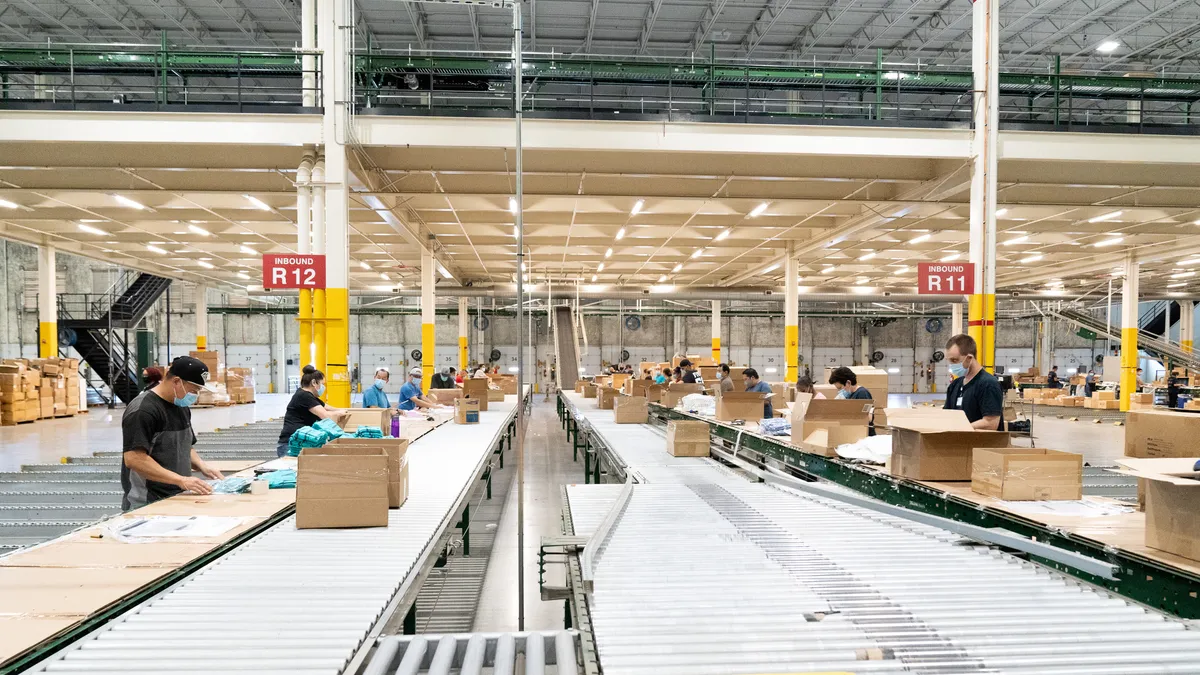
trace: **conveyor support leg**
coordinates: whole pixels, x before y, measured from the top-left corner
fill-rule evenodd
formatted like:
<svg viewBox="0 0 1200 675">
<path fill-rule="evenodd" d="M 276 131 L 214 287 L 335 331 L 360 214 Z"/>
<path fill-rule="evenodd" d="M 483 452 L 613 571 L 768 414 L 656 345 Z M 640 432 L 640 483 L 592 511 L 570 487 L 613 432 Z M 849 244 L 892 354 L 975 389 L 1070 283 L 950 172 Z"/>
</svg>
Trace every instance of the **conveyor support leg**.
<svg viewBox="0 0 1200 675">
<path fill-rule="evenodd" d="M 463 549 L 463 556 L 470 556 L 469 538 L 470 518 L 470 505 L 468 502 L 464 507 L 463 513 L 458 525 L 462 533 Z"/>
<path fill-rule="evenodd" d="M 408 635 L 415 635 L 417 630 L 417 609 L 415 600 L 407 612 L 403 621 L 402 630 L 403 634 Z"/>
</svg>

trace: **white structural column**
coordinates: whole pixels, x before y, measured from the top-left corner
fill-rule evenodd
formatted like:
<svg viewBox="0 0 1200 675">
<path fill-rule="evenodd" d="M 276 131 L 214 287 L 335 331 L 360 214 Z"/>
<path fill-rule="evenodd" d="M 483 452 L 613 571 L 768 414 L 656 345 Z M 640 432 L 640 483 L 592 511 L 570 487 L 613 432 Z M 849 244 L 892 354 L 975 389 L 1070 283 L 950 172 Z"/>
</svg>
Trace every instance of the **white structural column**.
<svg viewBox="0 0 1200 675">
<path fill-rule="evenodd" d="M 312 254 L 312 234 L 311 223 L 312 189 L 311 185 L 314 157 L 310 154 L 305 154 L 297 170 L 297 252 L 303 255 Z M 299 342 L 301 367 L 315 362 L 313 347 L 313 292 L 309 289 L 300 289 L 298 294 Z M 305 0 L 310 3 L 314 0 Z"/>
<path fill-rule="evenodd" d="M 949 334 L 952 335 L 957 335 L 962 333 L 963 315 L 963 304 L 960 302 L 955 302 L 951 304 L 951 320 Z"/>
<path fill-rule="evenodd" d="M 459 369 L 465 372 L 469 368 L 468 353 L 468 298 L 464 297 L 460 297 L 458 301 L 458 335 L 459 357 Z M 464 378 L 468 376 L 464 373 Z"/>
<path fill-rule="evenodd" d="M 1190 353 L 1193 351 L 1194 331 L 1194 301 L 1191 299 L 1183 299 L 1179 301 L 1180 308 L 1179 331 L 1179 337 L 1181 348 L 1186 352 Z"/>
<path fill-rule="evenodd" d="M 286 328 L 285 316 L 281 314 L 272 314 L 273 319 L 271 349 L 271 361 L 272 365 L 271 376 L 271 386 L 270 393 L 286 393 L 286 361 L 287 357 L 285 344 Z"/>
<path fill-rule="evenodd" d="M 435 298 L 434 292 L 437 264 L 430 250 L 426 247 L 422 250 L 421 269 L 421 318 L 422 388 L 423 392 L 428 392 L 435 367 Z"/>
<path fill-rule="evenodd" d="M 1125 261 L 1121 311 L 1122 324 L 1120 352 L 1121 351 L 1120 408 L 1123 412 L 1130 409 L 1131 395 L 1136 389 L 1138 360 L 1138 327 L 1139 265 L 1132 255 L 1128 255 Z"/>
<path fill-rule="evenodd" d="M 317 210 L 316 191 L 323 191 L 325 218 L 324 251 L 326 258 L 326 288 L 323 294 L 318 290 L 317 297 L 324 296 L 324 311 L 318 318 L 317 329 L 325 332 L 325 371 L 328 390 L 328 401 L 337 408 L 349 408 L 351 395 L 349 362 L 348 225 L 349 210 L 347 186 L 348 179 L 347 142 L 351 136 L 347 111 L 349 104 L 349 56 L 346 41 L 346 31 L 353 30 L 347 9 L 349 0 L 318 0 L 318 46 L 322 51 L 324 171 L 323 186 L 315 186 L 313 209 Z M 314 237 L 314 245 L 320 245 L 321 239 Z M 319 180 L 314 169 L 314 182 Z"/>
<path fill-rule="evenodd" d="M 969 298 L 968 313 L 968 333 L 976 340 L 980 364 L 989 371 L 995 371 L 995 226 L 998 134 L 999 0 L 975 0 L 973 4 L 972 57 L 974 100 L 974 126 L 972 134 L 972 168 L 970 198 L 969 260 L 975 265 L 974 292 Z"/>
<path fill-rule="evenodd" d="M 722 362 L 721 343 L 721 302 L 718 300 L 712 300 L 712 315 L 711 338 L 712 360 L 718 364 Z"/>
<path fill-rule="evenodd" d="M 39 247 L 38 272 L 39 340 L 39 358 L 58 357 L 57 300 L 56 252 L 53 247 L 44 244 Z"/>
<path fill-rule="evenodd" d="M 799 352 L 798 299 L 799 262 L 795 254 L 793 244 L 788 244 L 784 281 L 785 291 L 785 382 L 794 384 L 798 378 Z"/>
<path fill-rule="evenodd" d="M 316 23 L 316 0 L 301 0 L 301 47 L 305 53 L 302 57 L 302 90 L 301 99 L 303 107 L 314 107 L 317 103 L 316 72 L 316 57 L 309 53 L 316 49 L 317 28 Z"/>
<path fill-rule="evenodd" d="M 323 256 L 326 250 L 326 212 L 325 163 L 323 157 L 318 157 L 314 164 L 311 175 L 312 190 L 311 207 L 311 252 Z M 327 371 L 326 325 L 324 321 L 326 314 L 326 288 L 317 288 L 312 293 L 312 343 L 309 362 L 322 372 Z M 329 283 L 328 269 L 327 265 L 327 287 Z"/>
<path fill-rule="evenodd" d="M 205 351 L 207 348 L 207 329 L 208 325 L 207 302 L 208 287 L 204 285 L 197 285 L 195 292 L 195 319 L 196 347 L 197 351 Z"/>
</svg>

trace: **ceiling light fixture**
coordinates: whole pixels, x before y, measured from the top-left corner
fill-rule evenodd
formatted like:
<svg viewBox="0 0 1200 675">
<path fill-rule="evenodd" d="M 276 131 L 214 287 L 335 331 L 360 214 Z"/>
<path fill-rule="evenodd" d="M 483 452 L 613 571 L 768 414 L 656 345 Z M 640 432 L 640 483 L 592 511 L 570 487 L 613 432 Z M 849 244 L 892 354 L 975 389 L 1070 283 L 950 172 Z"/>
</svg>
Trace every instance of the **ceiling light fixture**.
<svg viewBox="0 0 1200 675">
<path fill-rule="evenodd" d="M 211 233 L 205 229 L 193 224 L 190 224 L 187 226 L 189 231 L 198 235 L 205 236 L 211 236 Z"/>
<path fill-rule="evenodd" d="M 1123 215 L 1123 211 L 1116 211 L 1091 218 L 1086 222 L 1091 223 L 1095 223 L 1108 221 L 1119 217 Z"/>
<path fill-rule="evenodd" d="M 237 277 L 244 280 L 248 280 L 251 278 L 250 277 L 247 273 L 239 271 L 237 274 Z"/>
<path fill-rule="evenodd" d="M 81 231 L 97 235 L 107 235 L 108 233 L 98 228 L 88 225 L 80 223 L 78 227 Z"/>
<path fill-rule="evenodd" d="M 910 267 L 904 264 L 895 270 L 894 275 L 902 275 L 907 273 Z"/>
<path fill-rule="evenodd" d="M 1186 272 L 1169 275 L 1171 279 L 1175 279 L 1188 278 L 1192 277 L 1196 275 L 1196 271 L 1189 271 L 1191 272 Z"/>
<path fill-rule="evenodd" d="M 1107 54 L 1116 51 L 1120 46 L 1120 42 L 1112 40 L 1101 42 L 1096 48 L 1096 51 Z"/>
<path fill-rule="evenodd" d="M 368 263 L 364 261 L 360 261 L 359 266 L 364 270 L 369 270 L 372 268 L 371 267 Z"/>
<path fill-rule="evenodd" d="M 448 279 L 453 278 L 451 274 L 443 265 L 439 264 L 438 269 L 439 274 L 444 278 Z"/>
<path fill-rule="evenodd" d="M 146 210 L 146 206 L 134 200 L 119 194 L 112 194 L 113 198 L 118 202 L 126 207 L 141 210 Z"/>
<path fill-rule="evenodd" d="M 253 196 L 248 194 L 244 194 L 243 196 L 254 205 L 257 209 L 265 211 L 271 211 L 273 208 L 266 203 L 259 199 Z"/>
<path fill-rule="evenodd" d="M 15 209 L 19 208 L 19 205 L 13 202 L 4 199 L 0 199 L 0 207 L 11 209 Z"/>
<path fill-rule="evenodd" d="M 1178 282 L 1180 283 L 1176 283 L 1168 284 L 1165 286 L 1168 288 L 1176 288 L 1188 286 L 1186 282 Z"/>
<path fill-rule="evenodd" d="M 780 267 L 780 263 L 775 263 L 768 267 L 763 270 L 762 274 L 768 274 L 776 270 Z"/>
<path fill-rule="evenodd" d="M 823 275 L 827 275 L 833 273 L 837 267 L 833 266 L 829 266 L 822 269 L 820 273 Z"/>
<path fill-rule="evenodd" d="M 995 213 L 995 216 L 998 217 L 1005 215 L 1008 211 L 1008 209 L 1006 208 L 1000 208 L 1002 209 L 998 209 Z"/>
<path fill-rule="evenodd" d="M 200 260 L 196 263 L 204 268 L 209 269 L 214 269 L 213 265 L 206 261 Z"/>
<path fill-rule="evenodd" d="M 250 247 L 249 245 L 244 244 L 239 246 L 239 250 L 243 253 L 254 256 L 260 255 L 258 251 Z"/>
<path fill-rule="evenodd" d="M 1039 254 L 1023 257 L 1019 262 L 1022 264 L 1026 264 L 1039 261 L 1043 259 L 1045 255 Z"/>
<path fill-rule="evenodd" d="M 940 259 L 940 262 L 950 262 L 956 260 L 960 257 L 961 253 L 952 253 Z"/>
<path fill-rule="evenodd" d="M 625 236 L 626 232 L 625 228 L 623 227 L 619 229 L 615 236 L 615 239 L 619 241 L 620 240 Z"/>
<path fill-rule="evenodd" d="M 768 203 L 764 202 L 755 207 L 748 215 L 750 218 L 754 218 L 764 213 L 767 209 L 769 205 Z"/>
<path fill-rule="evenodd" d="M 691 258 L 695 259 L 700 257 L 703 253 L 704 249 L 702 247 L 701 249 L 697 249 L 691 256 Z"/>
<path fill-rule="evenodd" d="M 672 273 L 676 273 L 680 272 L 683 268 L 683 264 L 681 263 L 677 263 L 672 269 Z"/>
<path fill-rule="evenodd" d="M 604 256 L 606 259 L 611 257 L 613 253 L 613 249 L 609 247 L 606 251 Z"/>
<path fill-rule="evenodd" d="M 729 237 L 731 233 L 731 229 L 725 229 L 717 235 L 714 239 L 716 241 L 721 241 Z"/>
<path fill-rule="evenodd" d="M 597 271 L 599 272 L 603 272 L 605 265 L 602 261 L 598 266 Z"/>
<path fill-rule="evenodd" d="M 1182 266 L 1190 266 L 1200 264 L 1200 258 L 1194 258 L 1190 259 L 1186 259 L 1179 262 L 1178 264 Z"/>
<path fill-rule="evenodd" d="M 660 284 L 664 282 L 668 279 L 668 275 L 664 274 L 659 277 L 658 282 Z"/>
<path fill-rule="evenodd" d="M 511 214 L 516 215 L 518 209 L 516 199 L 510 196 L 509 203 L 509 211 Z"/>
<path fill-rule="evenodd" d="M 160 255 L 167 255 L 168 253 L 167 251 L 157 246 L 151 245 L 147 245 L 147 250 Z"/>
<path fill-rule="evenodd" d="M 924 234 L 909 240 L 908 244 L 918 244 L 927 241 L 931 238 L 931 234 Z"/>
<path fill-rule="evenodd" d="M 591 282 L 596 282 L 598 277 L 596 274 L 593 274 L 591 278 Z"/>
<path fill-rule="evenodd" d="M 860 261 L 867 261 L 875 257 L 876 253 L 872 251 L 865 254 L 861 256 L 856 260 Z"/>
<path fill-rule="evenodd" d="M 1029 235 L 1017 237 L 1006 241 L 1001 244 L 1006 246 L 1026 242 L 1029 240 Z"/>
<path fill-rule="evenodd" d="M 641 212 L 641 211 L 644 206 L 644 200 L 638 199 L 635 203 L 631 210 L 631 216 L 634 216 Z"/>
<path fill-rule="evenodd" d="M 1124 240 L 1124 236 L 1116 236 L 1100 242 L 1093 244 L 1094 247 L 1105 247 L 1115 245 L 1120 243 Z"/>
</svg>

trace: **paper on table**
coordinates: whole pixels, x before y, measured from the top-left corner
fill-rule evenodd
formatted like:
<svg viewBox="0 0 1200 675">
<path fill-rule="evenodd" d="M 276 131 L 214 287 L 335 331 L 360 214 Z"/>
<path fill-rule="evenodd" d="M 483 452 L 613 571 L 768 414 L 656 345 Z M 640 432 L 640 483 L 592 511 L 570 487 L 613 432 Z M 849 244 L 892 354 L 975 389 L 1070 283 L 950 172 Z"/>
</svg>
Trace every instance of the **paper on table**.
<svg viewBox="0 0 1200 675">
<path fill-rule="evenodd" d="M 116 520 L 110 527 L 113 536 L 121 540 L 132 542 L 161 539 L 196 538 L 217 537 L 243 524 L 248 519 L 240 517 L 206 516 L 147 516 Z"/>
<path fill-rule="evenodd" d="M 296 469 L 298 465 L 297 457 L 282 457 L 264 463 L 255 467 L 258 471 L 271 471 L 285 469 Z"/>
<path fill-rule="evenodd" d="M 1100 517 L 1133 512 L 1133 508 L 1106 501 L 1094 500 L 1086 497 L 1080 500 L 1042 501 L 998 501 L 996 504 L 1007 510 L 1032 515 L 1045 515 L 1079 517 Z"/>
</svg>

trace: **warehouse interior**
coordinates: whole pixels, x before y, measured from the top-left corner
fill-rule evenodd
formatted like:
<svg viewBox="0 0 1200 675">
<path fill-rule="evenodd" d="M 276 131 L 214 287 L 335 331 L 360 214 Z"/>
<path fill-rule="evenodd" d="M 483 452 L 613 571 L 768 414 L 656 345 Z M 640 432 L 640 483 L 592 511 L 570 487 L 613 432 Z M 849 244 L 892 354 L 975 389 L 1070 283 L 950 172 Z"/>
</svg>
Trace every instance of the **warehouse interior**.
<svg viewBox="0 0 1200 675">
<path fill-rule="evenodd" d="M 0 673 L 199 673 L 714 675 L 856 673 L 1167 674 L 1197 672 L 1200 521 L 1192 517 L 1200 474 L 1200 358 L 1192 353 L 1200 285 L 1200 6 L 1193 2 L 794 0 L 13 0 L 0 4 Z"/>
</svg>

